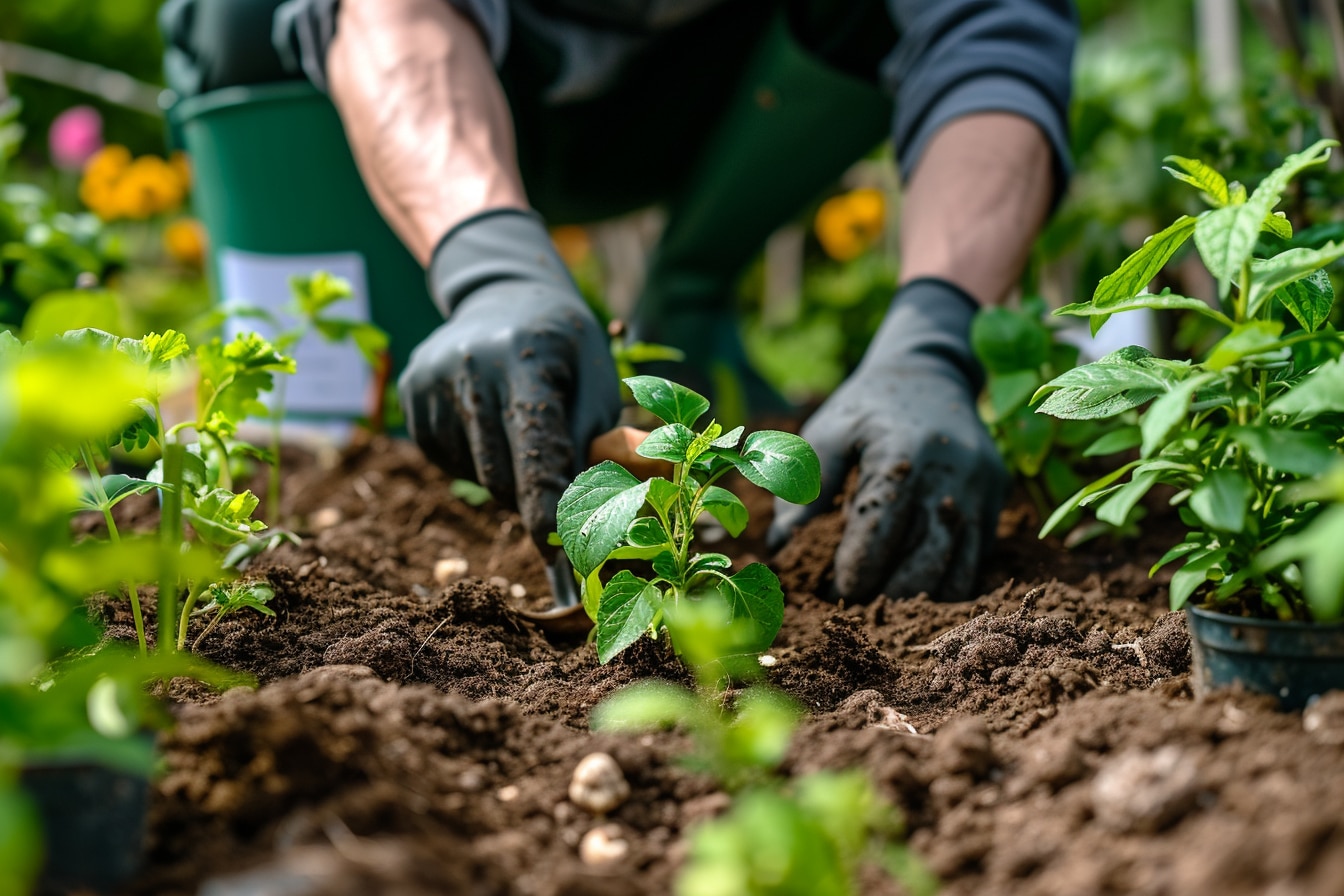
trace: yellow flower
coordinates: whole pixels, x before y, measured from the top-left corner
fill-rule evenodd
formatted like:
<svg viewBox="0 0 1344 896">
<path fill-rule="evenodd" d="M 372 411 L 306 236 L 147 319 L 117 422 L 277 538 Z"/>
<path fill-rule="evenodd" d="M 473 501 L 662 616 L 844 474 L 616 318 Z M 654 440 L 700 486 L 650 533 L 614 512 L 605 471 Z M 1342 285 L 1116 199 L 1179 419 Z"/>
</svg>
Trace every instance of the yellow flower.
<svg viewBox="0 0 1344 896">
<path fill-rule="evenodd" d="M 179 218 L 166 225 L 163 234 L 163 245 L 169 256 L 179 263 L 193 267 L 201 267 L 204 261 L 206 244 L 206 234 L 201 224 L 195 218 Z"/>
<path fill-rule="evenodd" d="M 127 149 L 121 146 L 108 146 L 94 156 L 86 166 L 80 187 L 80 199 L 102 219 L 110 221 L 121 218 L 144 219 L 156 214 L 172 212 L 180 207 L 185 197 L 187 188 L 184 163 L 171 163 L 157 156 L 148 155 L 133 159 Z"/>
<path fill-rule="evenodd" d="M 83 170 L 84 181 L 107 183 L 117 178 L 131 163 L 132 157 L 130 152 L 124 145 L 110 144 L 97 151 L 86 163 Z"/>
<path fill-rule="evenodd" d="M 549 233 L 562 260 L 571 268 L 579 265 L 588 257 L 591 251 L 591 243 L 586 229 L 581 226 L 567 225 L 553 228 Z"/>
<path fill-rule="evenodd" d="M 818 210 L 814 223 L 814 231 L 823 249 L 831 258 L 842 262 L 854 259 L 873 246 L 881 236 L 885 222 L 885 199 L 881 191 L 871 188 L 861 188 L 827 199 Z"/>
</svg>

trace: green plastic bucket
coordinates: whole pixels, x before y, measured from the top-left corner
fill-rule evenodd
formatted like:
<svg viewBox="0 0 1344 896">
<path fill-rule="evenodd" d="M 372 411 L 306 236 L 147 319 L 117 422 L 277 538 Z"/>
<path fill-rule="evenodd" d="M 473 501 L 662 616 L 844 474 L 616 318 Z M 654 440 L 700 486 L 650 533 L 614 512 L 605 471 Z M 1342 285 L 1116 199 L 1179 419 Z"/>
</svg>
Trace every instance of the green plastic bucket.
<svg viewBox="0 0 1344 896">
<path fill-rule="evenodd" d="M 442 322 L 428 295 L 422 268 L 383 221 L 362 183 L 331 100 L 303 81 L 226 88 L 180 101 L 169 112 L 170 122 L 193 161 L 193 203 L 210 239 L 209 273 L 216 300 L 273 307 L 288 298 L 288 276 L 323 269 L 351 279 L 357 297 L 332 310 L 344 316 L 368 316 L 389 333 L 393 376 L 403 369 L 413 348 Z M 287 416 L 300 420 L 336 420 L 360 417 L 372 403 L 368 390 L 374 379 L 352 347 L 334 349 L 311 337 L 296 349 L 299 372 L 287 387 Z"/>
</svg>

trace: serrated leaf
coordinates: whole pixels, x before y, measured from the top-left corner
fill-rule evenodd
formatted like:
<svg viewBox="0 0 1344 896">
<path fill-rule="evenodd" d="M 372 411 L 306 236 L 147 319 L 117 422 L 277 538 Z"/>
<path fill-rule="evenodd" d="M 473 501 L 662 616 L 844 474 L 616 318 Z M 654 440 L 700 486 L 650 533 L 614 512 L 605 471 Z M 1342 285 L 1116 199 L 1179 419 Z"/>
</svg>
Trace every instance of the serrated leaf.
<svg viewBox="0 0 1344 896">
<path fill-rule="evenodd" d="M 820 463 L 816 452 L 806 440 L 794 434 L 770 430 L 751 433 L 743 443 L 740 453 L 735 457 L 726 455 L 745 478 L 784 500 L 796 504 L 806 504 L 816 499 L 820 490 Z"/>
<path fill-rule="evenodd" d="M 688 452 L 696 438 L 696 434 L 684 424 L 672 423 L 654 429 L 636 449 L 636 453 L 643 457 L 677 463 L 686 462 Z"/>
<path fill-rule="evenodd" d="M 1178 166 L 1180 171 L 1167 167 L 1163 168 L 1177 179 L 1193 186 L 1202 192 L 1213 205 L 1218 206 L 1228 205 L 1229 195 L 1227 180 L 1216 169 L 1204 162 L 1175 155 L 1169 155 L 1163 159 Z"/>
<path fill-rule="evenodd" d="M 778 578 L 763 563 L 751 563 L 728 579 L 718 581 L 718 591 L 727 602 L 733 620 L 749 619 L 756 625 L 755 635 L 743 648 L 752 651 L 762 651 L 769 648 L 782 625 L 784 608 L 783 595 Z"/>
<path fill-rule="evenodd" d="M 1243 531 L 1254 489 L 1250 482 L 1237 470 L 1221 468 L 1212 471 L 1192 492 L 1189 505 L 1204 524 L 1213 529 L 1235 534 Z"/>
<path fill-rule="evenodd" d="M 1301 379 L 1286 393 L 1273 400 L 1266 409 L 1272 415 L 1285 415 L 1299 422 L 1306 421 L 1322 414 L 1344 412 L 1344 361 L 1336 359 L 1324 364 Z"/>
<path fill-rule="evenodd" d="M 1315 332 L 1327 321 L 1334 303 L 1335 295 L 1329 276 L 1325 271 L 1316 271 L 1303 278 L 1289 283 L 1275 293 L 1277 298 L 1307 332 Z"/>
<path fill-rule="evenodd" d="M 727 490 L 718 486 L 709 486 L 702 498 L 703 507 L 720 523 L 730 536 L 737 537 L 744 531 L 749 520 L 749 512 L 739 498 Z"/>
<path fill-rule="evenodd" d="M 1251 280 L 1247 316 L 1254 317 L 1265 301 L 1282 287 L 1309 277 L 1324 273 L 1320 270 L 1344 256 L 1344 243 L 1332 243 L 1320 249 L 1309 249 L 1301 248 L 1289 249 L 1271 258 L 1251 261 Z M 1320 319 L 1329 315 L 1328 305 Z M 1325 282 L 1328 288 L 1329 281 L 1326 275 Z M 1333 300 L 1333 289 L 1329 293 Z M 1314 326 L 1308 332 L 1314 331 Z"/>
<path fill-rule="evenodd" d="M 695 423 L 709 408 L 709 401 L 697 393 L 681 385 L 659 377 L 649 376 L 635 376 L 624 379 L 638 404 L 668 424 L 678 423 L 691 428 Z"/>
<path fill-rule="evenodd" d="M 1229 433 L 1236 442 L 1244 447 L 1257 462 L 1282 472 L 1305 476 L 1316 476 L 1324 473 L 1342 456 L 1330 440 L 1317 431 L 1245 426 L 1232 428 Z"/>
<path fill-rule="evenodd" d="M 600 664 L 605 664 L 648 631 L 656 615 L 662 597 L 657 587 L 623 569 L 615 575 L 604 588 L 598 605 L 596 642 Z"/>
<path fill-rule="evenodd" d="M 1113 416 L 1141 405 L 1164 393 L 1176 378 L 1170 370 L 1157 362 L 1152 353 L 1138 346 L 1129 346 L 1107 355 L 1095 362 L 1067 371 L 1042 387 L 1033 398 L 1034 402 L 1047 395 L 1036 411 L 1064 419 L 1095 419 Z"/>
<path fill-rule="evenodd" d="M 1165 229 L 1147 239 L 1143 245 L 1124 260 L 1116 271 L 1100 280 L 1091 302 L 1097 305 L 1112 305 L 1129 299 L 1142 292 L 1177 251 L 1195 231 L 1197 219 L 1183 216 Z"/>
<path fill-rule="evenodd" d="M 1195 232 L 1195 241 L 1206 266 L 1219 282 L 1220 296 L 1227 297 L 1232 283 L 1240 276 L 1242 266 L 1250 260 L 1265 219 L 1274 209 L 1291 179 L 1305 168 L 1322 163 L 1326 160 L 1335 141 L 1321 140 L 1302 152 L 1288 156 L 1280 166 L 1263 179 L 1244 204 L 1234 204 L 1206 212 L 1199 216 Z"/>
<path fill-rule="evenodd" d="M 563 493 L 557 507 L 558 531 L 566 553 L 578 573 L 585 577 L 604 562 L 621 541 L 644 504 L 650 488 L 649 482 L 642 482 L 614 461 L 604 461 L 579 475 Z"/>
</svg>

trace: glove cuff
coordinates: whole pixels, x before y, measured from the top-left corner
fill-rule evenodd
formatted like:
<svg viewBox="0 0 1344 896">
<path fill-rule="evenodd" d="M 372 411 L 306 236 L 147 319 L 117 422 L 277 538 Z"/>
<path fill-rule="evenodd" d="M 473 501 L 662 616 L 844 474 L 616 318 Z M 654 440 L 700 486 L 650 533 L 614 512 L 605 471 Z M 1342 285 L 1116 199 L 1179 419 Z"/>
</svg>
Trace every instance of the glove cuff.
<svg viewBox="0 0 1344 896">
<path fill-rule="evenodd" d="M 481 212 L 455 225 L 439 241 L 433 250 L 427 272 L 429 294 L 445 319 L 467 298 L 479 289 L 495 283 L 512 280 L 530 281 L 562 289 L 577 295 L 577 288 L 555 249 L 543 220 L 534 212 L 511 208 L 498 208 Z"/>
<path fill-rule="evenodd" d="M 915 355 L 937 359 L 952 365 L 965 379 L 972 392 L 977 394 L 984 385 L 985 375 L 970 346 L 969 334 L 972 318 L 980 309 L 979 303 L 960 287 L 942 278 L 926 277 L 907 282 L 897 290 L 886 318 L 869 351 L 879 350 L 883 363 L 900 363 L 900 359 Z"/>
</svg>

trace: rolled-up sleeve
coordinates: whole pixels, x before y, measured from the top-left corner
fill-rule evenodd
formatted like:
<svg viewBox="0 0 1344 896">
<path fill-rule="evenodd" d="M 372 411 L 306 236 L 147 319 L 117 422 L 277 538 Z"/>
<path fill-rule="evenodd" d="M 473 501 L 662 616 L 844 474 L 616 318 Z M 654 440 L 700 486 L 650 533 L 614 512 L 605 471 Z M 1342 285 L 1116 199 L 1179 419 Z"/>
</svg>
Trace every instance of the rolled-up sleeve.
<svg viewBox="0 0 1344 896">
<path fill-rule="evenodd" d="M 887 0 L 900 37 L 897 47 L 883 64 L 882 75 L 896 102 L 893 135 L 896 154 L 904 176 L 910 175 L 935 131 L 955 118 L 979 112 L 1006 112 L 1020 115 L 1038 125 L 1054 151 L 1057 194 L 1062 193 L 1071 164 L 1068 140 L 1068 109 L 1071 85 L 1071 67 L 1078 26 L 1071 2 L 1063 0 Z"/>
</svg>

